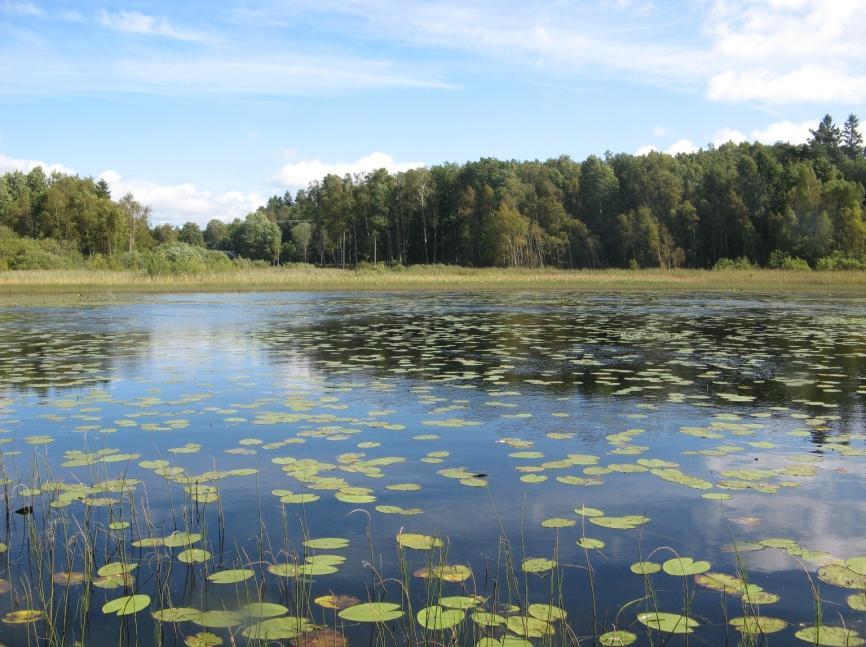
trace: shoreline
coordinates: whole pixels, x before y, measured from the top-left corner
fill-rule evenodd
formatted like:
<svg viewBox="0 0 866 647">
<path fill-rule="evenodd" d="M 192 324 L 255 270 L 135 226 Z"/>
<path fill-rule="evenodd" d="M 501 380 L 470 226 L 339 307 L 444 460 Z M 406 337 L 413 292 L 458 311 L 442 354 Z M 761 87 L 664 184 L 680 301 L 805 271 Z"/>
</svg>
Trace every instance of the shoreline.
<svg viewBox="0 0 866 647">
<path fill-rule="evenodd" d="M 40 297 L 65 297 L 82 301 L 102 297 L 112 301 L 123 295 L 209 292 L 350 291 L 527 291 L 677 291 L 798 293 L 812 292 L 866 295 L 866 271 L 817 272 L 770 270 L 696 270 L 692 269 L 598 270 L 471 268 L 447 266 L 414 266 L 406 268 L 342 269 L 289 266 L 272 268 L 258 268 L 196 274 L 148 276 L 138 272 L 103 270 L 33 270 L 0 272 L 0 303 L 8 305 L 38 301 Z"/>
</svg>

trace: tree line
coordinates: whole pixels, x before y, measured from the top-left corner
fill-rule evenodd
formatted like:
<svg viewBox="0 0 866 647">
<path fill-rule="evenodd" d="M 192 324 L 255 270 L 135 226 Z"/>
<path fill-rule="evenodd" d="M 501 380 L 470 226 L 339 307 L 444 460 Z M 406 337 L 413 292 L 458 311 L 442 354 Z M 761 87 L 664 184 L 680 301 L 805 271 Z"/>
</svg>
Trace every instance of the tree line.
<svg viewBox="0 0 866 647">
<path fill-rule="evenodd" d="M 794 259 L 814 267 L 831 259 L 856 266 L 866 260 L 866 222 L 865 218 L 866 152 L 857 117 L 851 114 L 840 128 L 827 114 L 804 145 L 732 143 L 674 156 L 654 151 L 646 155 L 608 154 L 578 162 L 566 156 L 545 161 L 481 160 L 460 165 L 449 163 L 392 174 L 383 169 L 356 176 L 329 175 L 292 194 L 273 197 L 255 212 L 232 222 L 210 221 L 202 231 L 196 224 L 149 226 L 149 210 L 129 195 L 113 201 L 105 182 L 55 174 L 47 176 L 39 169 L 0 176 L 0 223 L 22 238 L 71 241 L 83 256 L 99 255 L 112 261 L 162 246 L 183 244 L 267 262 L 303 262 L 351 268 L 366 263 L 536 267 L 712 267 L 725 258 L 774 267 Z"/>
</svg>

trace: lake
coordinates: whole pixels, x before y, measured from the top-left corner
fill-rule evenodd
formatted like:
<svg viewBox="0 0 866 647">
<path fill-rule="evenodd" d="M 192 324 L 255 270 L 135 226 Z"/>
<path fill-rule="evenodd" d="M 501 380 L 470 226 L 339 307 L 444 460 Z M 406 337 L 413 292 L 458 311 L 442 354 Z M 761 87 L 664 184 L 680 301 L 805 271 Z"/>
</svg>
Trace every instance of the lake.
<svg viewBox="0 0 866 647">
<path fill-rule="evenodd" d="M 803 294 L 541 293 L 283 293 L 141 296 L 132 302 L 74 307 L 8 307 L 0 310 L 0 433 L 5 501 L 0 640 L 6 644 L 244 645 L 456 644 L 512 647 L 549 644 L 863 644 L 866 604 L 866 298 Z"/>
</svg>

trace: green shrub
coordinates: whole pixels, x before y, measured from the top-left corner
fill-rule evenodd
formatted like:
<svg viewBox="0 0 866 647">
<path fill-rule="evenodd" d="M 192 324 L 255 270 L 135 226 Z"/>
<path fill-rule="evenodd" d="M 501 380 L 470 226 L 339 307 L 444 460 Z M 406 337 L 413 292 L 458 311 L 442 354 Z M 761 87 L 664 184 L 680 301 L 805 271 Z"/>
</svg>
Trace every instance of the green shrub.
<svg viewBox="0 0 866 647">
<path fill-rule="evenodd" d="M 866 258 L 857 258 L 848 256 L 837 250 L 830 255 L 819 259 L 816 263 L 816 269 L 822 271 L 864 270 L 866 270 Z"/>
<path fill-rule="evenodd" d="M 18 237 L 9 227 L 0 226 L 0 268 L 17 270 L 52 269 L 67 269 L 83 266 L 84 261 L 75 244 L 70 241 L 60 241 L 52 239 L 34 239 Z"/>
<path fill-rule="evenodd" d="M 148 275 L 201 273 L 208 271 L 225 271 L 233 268 L 234 264 L 223 252 L 209 250 L 200 247 L 178 242 L 160 246 L 144 254 L 144 270 Z"/>
<path fill-rule="evenodd" d="M 740 257 L 735 259 L 722 258 L 717 261 L 713 267 L 713 270 L 752 270 L 756 268 L 747 257 Z"/>
<path fill-rule="evenodd" d="M 801 258 L 792 256 L 779 250 L 776 250 L 771 253 L 766 266 L 771 269 L 777 269 L 793 271 L 808 271 L 812 269 L 805 260 Z"/>
</svg>

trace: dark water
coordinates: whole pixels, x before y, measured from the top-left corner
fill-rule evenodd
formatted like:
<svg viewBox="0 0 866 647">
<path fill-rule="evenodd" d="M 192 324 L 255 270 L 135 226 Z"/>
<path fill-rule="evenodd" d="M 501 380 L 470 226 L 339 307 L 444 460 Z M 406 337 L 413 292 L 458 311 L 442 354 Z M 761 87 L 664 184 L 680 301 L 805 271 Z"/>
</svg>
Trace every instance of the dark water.
<svg viewBox="0 0 866 647">
<path fill-rule="evenodd" d="M 551 602 L 568 612 L 567 624 L 554 622 L 555 636 L 532 641 L 587 644 L 613 628 L 635 632 L 639 644 L 737 644 L 742 638 L 726 621 L 750 613 L 782 619 L 788 627 L 755 639 L 758 644 L 796 644 L 795 632 L 814 623 L 817 591 L 825 623 L 865 633 L 864 615 L 846 602 L 859 591 L 817 577 L 820 566 L 866 554 L 864 407 L 866 400 L 866 299 L 793 296 L 534 294 L 311 294 L 145 296 L 137 304 L 72 308 L 11 308 L 0 311 L 0 440 L 6 474 L 4 581 L 0 615 L 16 609 L 48 610 L 54 621 L 0 626 L 0 640 L 11 645 L 53 641 L 66 644 L 183 644 L 184 637 L 205 630 L 242 645 L 249 618 L 230 628 L 204 628 L 194 622 L 158 623 L 149 614 L 162 608 L 233 609 L 248 598 L 280 603 L 295 611 L 300 600 L 331 593 L 412 605 L 415 612 L 443 596 L 481 594 L 486 610 Z M 642 559 L 662 564 L 678 555 L 711 562 L 710 573 L 740 574 L 779 600 L 745 608 L 739 594 L 708 589 L 690 576 L 632 574 L 629 567 Z M 308 551 L 345 556 L 335 573 L 289 578 L 268 573 L 267 564 L 304 559 L 304 537 L 345 537 L 347 549 Z M 108 562 L 138 563 L 128 587 L 92 588 L 89 610 L 79 604 L 83 586 L 51 586 L 51 574 L 71 570 L 89 575 Z M 390 623 L 394 635 L 337 618 L 313 602 L 301 614 L 320 624 L 337 625 L 353 644 L 406 641 L 405 622 Z M 205 535 L 192 546 L 211 553 L 203 563 L 185 565 L 176 558 L 185 547 L 134 548 L 140 537 L 165 537 L 177 529 Z M 700 624 L 687 637 L 646 630 L 637 614 L 655 610 L 688 615 Z M 404 551 L 403 577 L 411 588 L 404 596 L 395 537 L 402 531 L 442 538 L 448 551 Z M 413 571 L 441 560 L 471 567 L 472 577 L 458 584 L 414 577 Z M 472 644 L 482 636 L 503 637 L 503 628 L 487 631 L 467 618 L 452 632 L 436 632 L 421 639 Z M 123 620 L 101 613 L 103 603 L 132 592 L 151 596 L 149 607 Z M 605 528 L 574 512 L 585 505 L 611 517 L 642 515 L 650 520 L 631 529 Z M 208 583 L 207 574 L 247 566 L 256 576 L 236 586 Z M 556 570 L 526 574 L 520 567 L 526 557 L 556 558 Z M 214 502 L 191 501 L 196 482 L 214 488 Z M 275 489 L 319 497 L 304 503 L 282 503 Z M 581 536 L 603 541 L 603 548 L 584 550 L 575 543 Z M 783 538 L 783 549 L 750 543 Z M 420 487 L 403 491 L 386 487 L 407 482 Z M 112 521 L 130 522 L 129 528 L 108 529 Z M 730 551 L 731 541 L 746 542 L 740 553 Z M 573 526 L 542 527 L 551 518 Z M 85 562 L 88 544 L 95 549 L 93 564 Z M 11 513 L 29 505 L 33 514 Z"/>
</svg>

